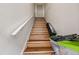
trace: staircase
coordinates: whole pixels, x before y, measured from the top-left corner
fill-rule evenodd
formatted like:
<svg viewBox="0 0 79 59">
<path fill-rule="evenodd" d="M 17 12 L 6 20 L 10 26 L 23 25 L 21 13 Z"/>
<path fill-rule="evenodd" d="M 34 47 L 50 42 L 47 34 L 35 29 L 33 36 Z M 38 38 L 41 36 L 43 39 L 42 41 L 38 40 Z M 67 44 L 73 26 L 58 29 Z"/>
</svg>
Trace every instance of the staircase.
<svg viewBox="0 0 79 59">
<path fill-rule="evenodd" d="M 27 48 L 25 48 L 24 53 L 24 55 L 50 55 L 54 54 L 54 52 L 50 43 L 48 31 L 46 25 L 46 20 L 45 22 L 44 18 L 37 18 L 36 17 L 35 22 L 33 26 L 29 40 L 27 44 Z M 29 30 L 29 29 L 28 28 L 28 30 Z"/>
</svg>

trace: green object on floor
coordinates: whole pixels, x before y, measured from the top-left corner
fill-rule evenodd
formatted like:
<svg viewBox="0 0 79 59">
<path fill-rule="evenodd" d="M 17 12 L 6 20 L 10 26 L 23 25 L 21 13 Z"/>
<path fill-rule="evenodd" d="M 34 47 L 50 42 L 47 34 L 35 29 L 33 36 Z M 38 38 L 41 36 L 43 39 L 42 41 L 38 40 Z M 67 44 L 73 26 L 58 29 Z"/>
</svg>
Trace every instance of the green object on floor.
<svg viewBox="0 0 79 59">
<path fill-rule="evenodd" d="M 58 42 L 57 42 L 59 46 L 64 46 L 62 47 L 68 48 L 76 52 L 79 52 L 79 41 L 60 41 Z"/>
</svg>

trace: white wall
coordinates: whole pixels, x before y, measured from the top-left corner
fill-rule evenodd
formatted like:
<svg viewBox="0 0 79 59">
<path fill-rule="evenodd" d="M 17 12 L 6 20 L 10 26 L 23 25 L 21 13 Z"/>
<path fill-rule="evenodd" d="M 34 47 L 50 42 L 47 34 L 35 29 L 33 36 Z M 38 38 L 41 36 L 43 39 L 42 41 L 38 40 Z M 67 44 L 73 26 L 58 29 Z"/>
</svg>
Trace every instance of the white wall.
<svg viewBox="0 0 79 59">
<path fill-rule="evenodd" d="M 79 4 L 69 3 L 70 4 L 65 3 L 61 4 L 63 3 L 58 4 L 60 3 L 55 4 L 57 3 L 53 3 L 49 4 L 49 2 L 46 6 L 46 17 L 47 21 L 51 23 L 54 27 L 56 30 L 58 34 L 64 35 L 76 33 L 79 34 Z"/>
<path fill-rule="evenodd" d="M 23 4 L 19 3 L 15 3 L 14 5 L 14 3 L 10 4 L 6 3 L 8 4 L 2 4 L 4 3 L 0 4 L 0 54 L 20 54 L 22 49 L 23 49 L 23 47 L 25 43 L 25 42 L 28 38 L 29 33 L 31 29 L 33 21 L 29 21 L 23 29 L 18 33 L 17 34 L 16 36 L 11 36 L 11 33 L 19 26 L 26 20 L 29 19 L 27 18 L 33 16 L 34 12 L 34 9 L 33 4 L 29 3 Z M 32 18 L 31 20 L 33 20 Z"/>
</svg>

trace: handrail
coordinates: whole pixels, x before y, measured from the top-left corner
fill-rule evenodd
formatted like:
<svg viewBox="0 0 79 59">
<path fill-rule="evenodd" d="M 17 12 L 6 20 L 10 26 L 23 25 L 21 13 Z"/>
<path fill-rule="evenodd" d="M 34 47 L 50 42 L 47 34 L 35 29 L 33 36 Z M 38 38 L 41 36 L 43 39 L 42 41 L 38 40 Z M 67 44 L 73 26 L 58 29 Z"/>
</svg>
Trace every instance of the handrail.
<svg viewBox="0 0 79 59">
<path fill-rule="evenodd" d="M 28 20 L 24 20 L 26 21 L 22 24 L 15 30 L 10 34 L 14 36 L 26 25 L 26 23 L 33 17 L 31 16 L 27 18 L 26 19 Z"/>
</svg>

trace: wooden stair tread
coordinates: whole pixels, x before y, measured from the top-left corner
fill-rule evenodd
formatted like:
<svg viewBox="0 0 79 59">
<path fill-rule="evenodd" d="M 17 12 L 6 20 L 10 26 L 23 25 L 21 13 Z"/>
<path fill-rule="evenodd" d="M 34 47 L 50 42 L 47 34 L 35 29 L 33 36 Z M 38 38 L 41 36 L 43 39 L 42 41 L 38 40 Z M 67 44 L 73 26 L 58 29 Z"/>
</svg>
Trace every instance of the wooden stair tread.
<svg viewBox="0 0 79 59">
<path fill-rule="evenodd" d="M 32 31 L 47 31 L 47 28 L 33 28 Z"/>
<path fill-rule="evenodd" d="M 46 29 L 46 26 L 38 25 L 34 25 L 36 26 L 32 26 L 38 28 L 38 27 L 41 28 L 39 27 L 44 28 L 45 27 Z"/>
<path fill-rule="evenodd" d="M 36 41 L 40 41 L 38 42 L 43 41 L 50 41 L 50 39 L 29 39 L 28 43 L 29 42 Z"/>
<path fill-rule="evenodd" d="M 29 55 L 51 55 L 55 53 L 52 49 L 51 47 L 38 47 L 40 48 L 34 47 L 36 48 L 29 48 L 25 49 L 24 54 Z"/>
<path fill-rule="evenodd" d="M 38 39 L 31 38 L 30 41 L 49 41 L 49 39 L 47 37 L 46 39 L 40 38 L 42 39 L 38 38 Z"/>
<path fill-rule="evenodd" d="M 46 25 L 46 23 L 44 22 L 35 22 L 34 26 L 35 25 L 40 24 Z"/>
<path fill-rule="evenodd" d="M 42 21 L 42 22 L 37 21 L 37 23 L 36 21 L 34 25 L 39 24 L 45 24 L 47 23 Z"/>
<path fill-rule="evenodd" d="M 46 28 L 46 26 L 33 26 L 33 28 Z"/>
<path fill-rule="evenodd" d="M 37 20 L 34 22 L 46 22 L 43 20 Z"/>
<path fill-rule="evenodd" d="M 33 32 L 30 34 L 35 35 L 48 35 L 48 32 Z"/>
<path fill-rule="evenodd" d="M 22 54 L 27 55 L 54 55 L 56 53 L 53 51 L 40 51 L 38 52 L 25 52 Z"/>
<path fill-rule="evenodd" d="M 30 43 L 30 40 L 27 44 L 27 47 L 51 47 L 50 41 L 31 41 Z"/>
<path fill-rule="evenodd" d="M 38 31 L 34 31 L 33 30 L 31 31 L 35 33 L 36 32 L 36 33 L 43 32 L 47 32 L 49 31 L 39 30 L 41 31 L 36 30 Z"/>
<path fill-rule="evenodd" d="M 43 22 L 36 21 L 38 22 L 34 22 L 36 23 L 34 25 L 38 24 L 42 24 L 46 25 L 46 22 L 41 21 Z"/>
<path fill-rule="evenodd" d="M 38 51 L 52 51 L 52 48 L 50 47 L 36 47 L 32 48 L 29 48 L 25 49 L 24 53 L 25 52 L 30 52 L 35 51 L 33 52 Z"/>
<path fill-rule="evenodd" d="M 46 26 L 32 26 L 35 28 L 39 28 L 37 27 L 42 28 L 46 28 Z"/>
<path fill-rule="evenodd" d="M 49 39 L 49 36 L 48 35 L 31 35 L 30 37 L 30 41 L 31 39 L 40 40 L 44 40 L 47 39 L 45 40 Z"/>
<path fill-rule="evenodd" d="M 46 24 L 42 23 L 38 23 L 33 25 L 36 26 L 36 25 L 39 26 L 46 26 Z"/>
<path fill-rule="evenodd" d="M 33 30 L 32 30 L 31 34 L 37 34 L 44 35 L 42 34 L 46 35 L 50 35 L 49 34 L 47 30 L 45 32 L 44 29 L 40 31 L 39 31 L 35 29 Z M 35 30 L 37 31 L 34 31 Z"/>
<path fill-rule="evenodd" d="M 28 43 L 50 43 L 50 39 L 49 41 L 30 41 L 29 39 Z"/>
</svg>

